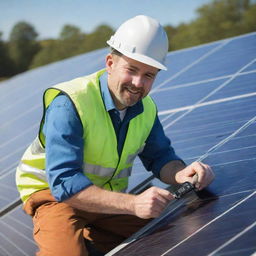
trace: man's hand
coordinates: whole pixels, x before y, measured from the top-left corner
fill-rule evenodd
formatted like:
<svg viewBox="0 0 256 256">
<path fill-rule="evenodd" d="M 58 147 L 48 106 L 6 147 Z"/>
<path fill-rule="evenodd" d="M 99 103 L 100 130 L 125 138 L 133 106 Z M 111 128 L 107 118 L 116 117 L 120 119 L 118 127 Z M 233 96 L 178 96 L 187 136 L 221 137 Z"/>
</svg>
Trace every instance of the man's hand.
<svg viewBox="0 0 256 256">
<path fill-rule="evenodd" d="M 105 190 L 94 185 L 89 187 L 74 195 L 69 199 L 63 201 L 75 208 L 90 212 L 102 213 L 111 214 L 130 214 L 145 219 L 154 218 L 159 216 L 168 203 L 173 197 L 169 191 L 160 188 L 154 187 L 150 188 L 138 195 L 119 193 Z"/>
<path fill-rule="evenodd" d="M 210 166 L 201 162 L 193 162 L 193 163 L 181 170 L 176 173 L 175 178 L 176 182 L 179 183 L 183 183 L 187 181 L 193 183 L 194 183 L 193 178 L 194 175 L 197 175 L 197 180 L 194 185 L 199 190 L 201 190 L 207 186 L 212 182 L 214 178 L 214 174 Z"/>
<path fill-rule="evenodd" d="M 173 198 L 172 194 L 168 191 L 160 188 L 155 187 L 151 187 L 134 198 L 134 214 L 139 217 L 145 219 L 158 217 L 167 205 Z"/>
</svg>

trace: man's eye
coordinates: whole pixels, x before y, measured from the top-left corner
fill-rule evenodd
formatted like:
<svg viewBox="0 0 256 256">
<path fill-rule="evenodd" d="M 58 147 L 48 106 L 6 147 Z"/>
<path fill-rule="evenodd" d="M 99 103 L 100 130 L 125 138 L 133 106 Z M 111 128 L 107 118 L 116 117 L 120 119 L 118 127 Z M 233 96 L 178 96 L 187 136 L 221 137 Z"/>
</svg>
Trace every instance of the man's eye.
<svg viewBox="0 0 256 256">
<path fill-rule="evenodd" d="M 152 79 L 156 78 L 155 77 L 154 75 L 149 74 L 145 76 L 147 76 L 147 78 Z"/>
<path fill-rule="evenodd" d="M 135 70 L 131 68 L 128 68 L 128 71 L 131 72 L 135 72 Z"/>
</svg>

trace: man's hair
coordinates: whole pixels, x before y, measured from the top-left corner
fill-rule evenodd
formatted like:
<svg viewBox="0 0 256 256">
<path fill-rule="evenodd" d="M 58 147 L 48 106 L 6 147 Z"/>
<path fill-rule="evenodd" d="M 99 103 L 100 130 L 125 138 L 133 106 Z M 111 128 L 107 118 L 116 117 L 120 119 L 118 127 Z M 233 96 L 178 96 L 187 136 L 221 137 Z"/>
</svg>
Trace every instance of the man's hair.
<svg viewBox="0 0 256 256">
<path fill-rule="evenodd" d="M 120 57 L 124 55 L 123 54 L 115 49 L 111 47 L 110 50 L 111 55 L 112 54 Z"/>
</svg>

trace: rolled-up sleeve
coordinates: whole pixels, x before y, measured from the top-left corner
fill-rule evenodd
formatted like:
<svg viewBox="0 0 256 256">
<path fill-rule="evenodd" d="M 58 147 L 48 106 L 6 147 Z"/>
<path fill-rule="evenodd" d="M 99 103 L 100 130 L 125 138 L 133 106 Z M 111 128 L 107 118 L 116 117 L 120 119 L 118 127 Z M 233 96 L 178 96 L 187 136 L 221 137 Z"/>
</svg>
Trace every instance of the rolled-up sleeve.
<svg viewBox="0 0 256 256">
<path fill-rule="evenodd" d="M 159 178 L 160 176 L 160 171 L 163 166 L 167 163 L 174 160 L 179 160 L 183 162 L 184 163 L 182 159 L 178 156 L 176 154 L 174 149 L 171 145 L 171 141 L 170 140 L 165 134 L 162 126 L 158 117 L 156 117 L 155 121 L 149 136 L 146 141 L 146 142 L 145 146 L 143 150 L 139 155 L 140 158 L 144 166 L 148 171 L 152 171 L 155 176 L 155 177 Z"/>
<path fill-rule="evenodd" d="M 82 125 L 71 101 L 66 95 L 61 95 L 56 97 L 47 109 L 45 117 L 45 123 L 43 128 L 43 132 L 46 138 L 46 172 L 51 191 L 57 201 L 62 201 L 69 198 L 92 184 L 92 183 L 83 173 L 83 130 Z"/>
</svg>

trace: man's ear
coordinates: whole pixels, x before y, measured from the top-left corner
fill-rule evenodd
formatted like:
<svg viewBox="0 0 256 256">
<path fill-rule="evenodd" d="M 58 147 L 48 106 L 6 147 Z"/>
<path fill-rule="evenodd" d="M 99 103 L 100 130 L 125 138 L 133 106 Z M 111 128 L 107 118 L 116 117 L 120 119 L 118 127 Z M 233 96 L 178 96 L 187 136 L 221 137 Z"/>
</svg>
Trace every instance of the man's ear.
<svg viewBox="0 0 256 256">
<path fill-rule="evenodd" d="M 114 60 L 113 56 L 112 54 L 108 54 L 106 57 L 105 61 L 107 73 L 110 74 L 111 74 L 112 68 L 113 68 Z"/>
</svg>

